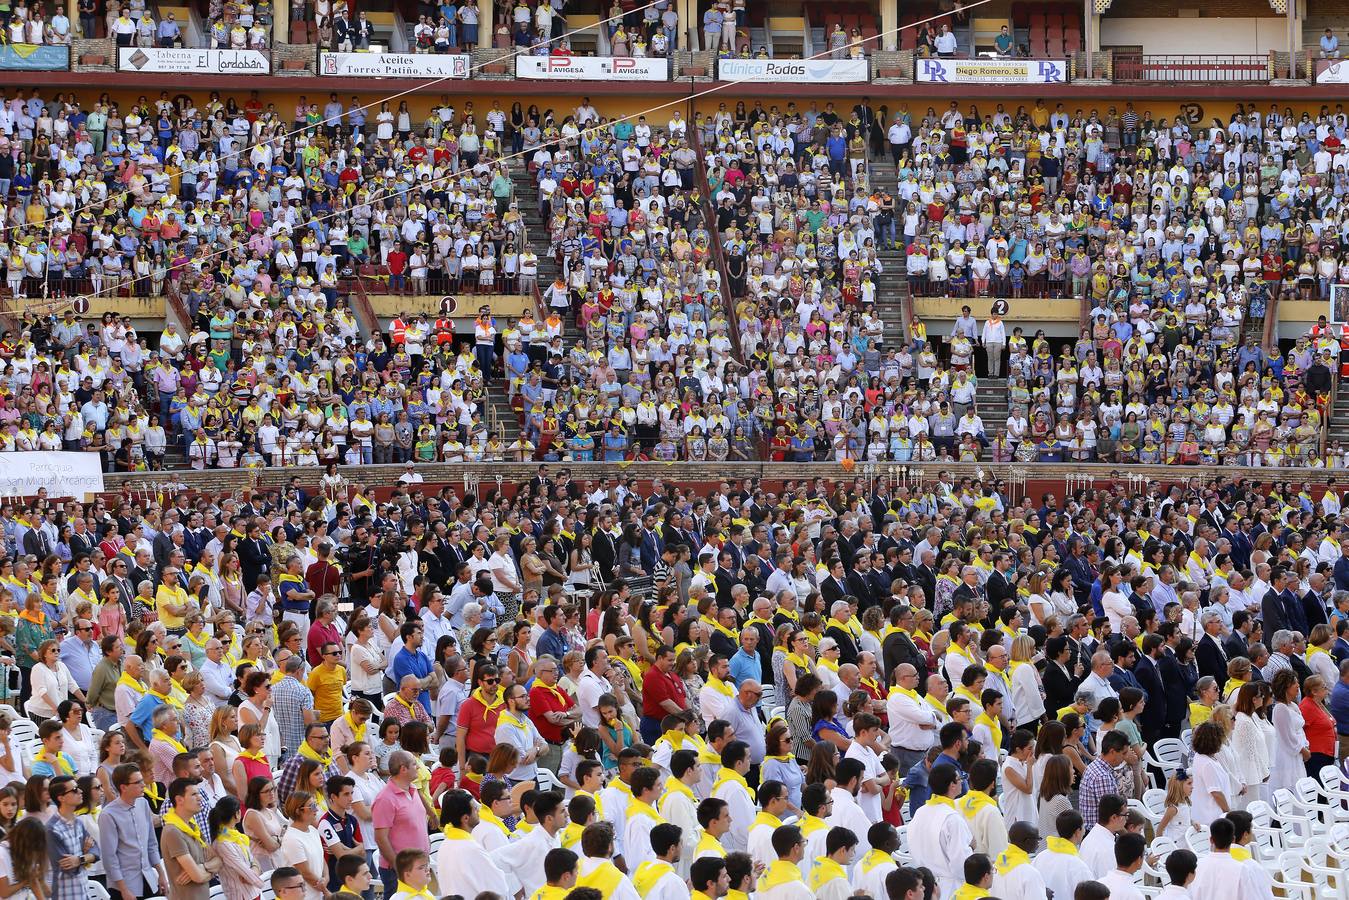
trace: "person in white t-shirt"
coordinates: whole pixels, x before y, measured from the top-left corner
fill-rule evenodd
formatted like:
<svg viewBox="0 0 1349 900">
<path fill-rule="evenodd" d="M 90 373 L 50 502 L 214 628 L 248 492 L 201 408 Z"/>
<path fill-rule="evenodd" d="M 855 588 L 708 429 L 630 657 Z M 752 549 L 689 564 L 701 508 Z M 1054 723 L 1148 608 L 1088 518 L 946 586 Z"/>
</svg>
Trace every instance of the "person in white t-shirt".
<svg viewBox="0 0 1349 900">
<path fill-rule="evenodd" d="M 881 762 L 883 751 L 880 740 L 883 730 L 879 717 L 866 713 L 860 713 L 852 719 L 855 736 L 846 753 L 844 758 L 859 760 L 864 768 L 861 784 L 857 792 L 857 803 L 872 822 L 880 821 L 882 814 L 882 794 L 889 777 Z"/>
</svg>

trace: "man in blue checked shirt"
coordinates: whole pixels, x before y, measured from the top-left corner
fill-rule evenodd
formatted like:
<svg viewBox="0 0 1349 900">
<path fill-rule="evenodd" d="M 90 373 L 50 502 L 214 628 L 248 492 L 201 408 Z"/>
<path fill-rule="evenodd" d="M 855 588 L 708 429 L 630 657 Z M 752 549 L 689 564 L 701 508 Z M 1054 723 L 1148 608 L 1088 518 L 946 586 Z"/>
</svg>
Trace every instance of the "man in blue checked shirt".
<svg viewBox="0 0 1349 900">
<path fill-rule="evenodd" d="M 49 786 L 50 799 L 55 803 L 55 813 L 46 824 L 52 883 L 51 900 L 87 900 L 90 891 L 87 870 L 100 856 L 94 840 L 74 811 L 83 804 L 83 793 L 72 776 L 63 775 L 52 779 Z"/>
</svg>

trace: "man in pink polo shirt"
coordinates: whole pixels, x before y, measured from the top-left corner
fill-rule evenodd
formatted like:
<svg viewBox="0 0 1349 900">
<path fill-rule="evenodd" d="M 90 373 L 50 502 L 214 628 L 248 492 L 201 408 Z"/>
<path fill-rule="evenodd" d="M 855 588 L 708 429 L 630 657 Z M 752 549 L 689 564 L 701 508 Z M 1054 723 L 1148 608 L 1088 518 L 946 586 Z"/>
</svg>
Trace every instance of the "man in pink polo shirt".
<svg viewBox="0 0 1349 900">
<path fill-rule="evenodd" d="M 413 754 L 400 750 L 391 754 L 388 760 L 390 776 L 388 785 L 377 796 L 372 806 L 371 815 L 379 851 L 378 868 L 386 897 L 392 897 L 397 888 L 397 875 L 394 865 L 397 850 L 419 849 L 430 853 L 426 811 L 419 794 L 412 786 L 416 775 L 416 761 Z"/>
</svg>

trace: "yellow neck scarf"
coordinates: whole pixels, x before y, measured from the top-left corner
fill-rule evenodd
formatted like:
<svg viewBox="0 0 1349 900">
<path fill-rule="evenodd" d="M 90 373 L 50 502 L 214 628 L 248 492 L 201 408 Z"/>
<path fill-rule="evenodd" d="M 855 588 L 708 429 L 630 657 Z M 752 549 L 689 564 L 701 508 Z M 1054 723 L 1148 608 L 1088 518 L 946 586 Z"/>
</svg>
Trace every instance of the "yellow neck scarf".
<svg viewBox="0 0 1349 900">
<path fill-rule="evenodd" d="M 962 800 L 961 808 L 966 818 L 972 821 L 983 807 L 998 807 L 996 801 L 986 793 L 981 791 L 970 790 Z"/>
<path fill-rule="evenodd" d="M 72 765 L 64 753 L 58 752 L 53 759 L 49 754 L 44 746 L 34 757 L 34 762 L 48 762 L 56 774 L 74 775 L 75 773 Z"/>
<path fill-rule="evenodd" d="M 415 897 L 425 898 L 425 900 L 438 900 L 427 888 L 415 889 L 400 880 L 397 881 L 396 892 L 410 898 Z"/>
<path fill-rule="evenodd" d="M 895 863 L 890 855 L 882 851 L 875 849 L 871 849 L 863 858 L 860 864 L 862 869 L 863 873 L 868 873 L 878 866 L 887 863 Z"/>
<path fill-rule="evenodd" d="M 166 695 L 150 689 L 148 693 L 160 699 L 169 706 L 180 710 L 184 708 L 183 703 L 176 698 L 170 695 Z"/>
<path fill-rule="evenodd" d="M 705 831 L 701 831 L 698 843 L 694 853 L 695 858 L 705 855 L 713 855 L 719 858 L 724 858 L 726 853 L 720 842 L 715 838 Z"/>
<path fill-rule="evenodd" d="M 847 880 L 847 873 L 843 866 L 828 856 L 816 857 L 815 863 L 811 870 L 809 878 L 809 888 L 818 895 L 821 888 L 830 882 L 838 879 Z"/>
<path fill-rule="evenodd" d="M 359 725 L 355 723 L 351 712 L 347 712 L 343 717 L 352 731 L 354 742 L 360 742 L 365 740 L 366 727 L 368 723 L 364 722 Z"/>
<path fill-rule="evenodd" d="M 730 782 L 733 782 L 738 784 L 747 791 L 752 801 L 756 799 L 755 791 L 749 787 L 744 776 L 732 769 L 722 767 L 718 773 L 714 782 L 713 789 L 713 794 L 723 785 Z"/>
<path fill-rule="evenodd" d="M 1223 692 L 1223 696 L 1225 697 L 1237 690 L 1249 682 L 1233 678 L 1229 678 L 1224 687 Z"/>
<path fill-rule="evenodd" d="M 988 891 L 975 885 L 964 883 L 952 895 L 951 900 L 977 900 L 991 896 Z"/>
<path fill-rule="evenodd" d="M 988 728 L 992 736 L 995 749 L 1000 747 L 1002 742 L 1002 729 L 999 721 L 987 715 L 987 713 L 981 713 L 975 720 L 975 724 L 983 724 Z"/>
<path fill-rule="evenodd" d="M 661 860 L 642 862 L 632 875 L 633 885 L 640 897 L 646 897 L 664 875 L 675 872 L 668 862 Z"/>
<path fill-rule="evenodd" d="M 509 836 L 511 829 L 486 805 L 481 805 L 479 809 L 479 816 L 481 821 L 488 823 L 500 829 L 503 834 Z"/>
<path fill-rule="evenodd" d="M 1242 862 L 1253 858 L 1251 852 L 1243 846 L 1233 843 L 1229 849 L 1229 854 L 1232 859 Z"/>
<path fill-rule="evenodd" d="M 825 656 L 821 656 L 818 662 L 819 665 L 832 672 L 837 673 L 839 669 L 839 662 L 836 660 L 832 660 Z"/>
<path fill-rule="evenodd" d="M 781 885 L 801 881 L 801 874 L 797 865 L 788 860 L 778 859 L 772 863 L 760 878 L 758 884 L 758 890 L 762 892 Z"/>
<path fill-rule="evenodd" d="M 995 864 L 1000 873 L 1006 875 L 1022 865 L 1029 863 L 1030 859 L 1026 852 L 1018 847 L 1009 844 L 1002 854 L 997 857 Z"/>
<path fill-rule="evenodd" d="M 905 688 L 899 685 L 896 685 L 890 688 L 889 696 L 901 695 L 907 697 L 917 703 L 921 702 L 921 698 L 915 690 Z"/>
<path fill-rule="evenodd" d="M 786 660 L 799 668 L 810 670 L 811 663 L 806 654 L 789 653 Z"/>
<path fill-rule="evenodd" d="M 145 695 L 145 690 L 144 686 L 127 672 L 122 672 L 117 685 L 124 685 L 132 689 L 139 697 Z"/>
<path fill-rule="evenodd" d="M 952 810 L 957 810 L 956 801 L 952 798 L 942 795 L 932 794 L 926 802 L 924 806 L 941 805 L 949 806 Z"/>
<path fill-rule="evenodd" d="M 776 829 L 782 825 L 781 819 L 765 811 L 760 810 L 750 825 L 751 830 L 755 827 L 761 825 L 767 825 L 771 829 Z"/>
<path fill-rule="evenodd" d="M 667 798 L 676 795 L 681 795 L 687 797 L 689 801 L 696 806 L 698 802 L 696 796 L 690 788 L 677 778 L 673 776 L 669 776 L 666 781 L 664 793 L 660 799 L 659 805 L 663 806 Z"/>
<path fill-rule="evenodd" d="M 1078 850 L 1076 845 L 1070 840 L 1055 836 L 1048 836 L 1046 839 L 1046 849 L 1053 852 L 1073 856 L 1078 856 Z"/>
<path fill-rule="evenodd" d="M 194 822 L 186 822 L 173 810 L 169 810 L 164 816 L 164 825 L 172 826 L 194 839 L 198 844 L 205 848 L 206 844 L 198 827 Z"/>
<path fill-rule="evenodd" d="M 651 819 L 658 824 L 664 823 L 664 819 L 659 814 L 650 804 L 633 797 L 627 805 L 626 812 L 626 818 L 631 819 L 635 816 L 640 815 L 644 815 Z"/>
<path fill-rule="evenodd" d="M 311 760 L 319 764 L 325 770 L 331 767 L 333 763 L 331 750 L 326 751 L 322 756 L 310 746 L 306 740 L 301 742 L 299 749 L 299 755 L 304 758 Z"/>
<path fill-rule="evenodd" d="M 824 820 L 809 814 L 804 814 L 800 822 L 800 826 L 803 834 L 807 837 L 822 829 L 827 829 L 829 826 Z"/>
<path fill-rule="evenodd" d="M 717 692 L 727 697 L 733 696 L 733 689 L 731 685 L 723 681 L 715 675 L 709 675 L 707 685 Z"/>
<path fill-rule="evenodd" d="M 236 828 L 229 828 L 221 831 L 217 838 L 219 840 L 235 844 L 243 848 L 246 854 L 250 851 L 251 839 Z"/>
<path fill-rule="evenodd" d="M 185 746 L 175 738 L 158 729 L 153 729 L 152 734 L 152 741 L 157 740 L 163 741 L 174 748 L 176 752 L 181 753 L 187 752 Z"/>
</svg>

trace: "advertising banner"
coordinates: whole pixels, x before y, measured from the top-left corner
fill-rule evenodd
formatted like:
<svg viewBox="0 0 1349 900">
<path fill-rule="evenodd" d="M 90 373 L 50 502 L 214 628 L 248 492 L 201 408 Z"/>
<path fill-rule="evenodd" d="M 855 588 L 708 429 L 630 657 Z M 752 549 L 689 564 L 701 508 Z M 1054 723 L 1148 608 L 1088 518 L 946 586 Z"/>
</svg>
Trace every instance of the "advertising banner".
<svg viewBox="0 0 1349 900">
<path fill-rule="evenodd" d="M 39 488 L 46 488 L 49 497 L 82 499 L 104 490 L 104 475 L 101 468 L 101 456 L 97 453 L 53 451 L 34 451 L 30 452 L 0 454 L 0 495 L 7 497 L 36 495 Z"/>
<path fill-rule="evenodd" d="M 803 83 L 813 84 L 850 83 L 865 82 L 869 80 L 868 62 L 864 60 L 791 60 L 769 59 L 721 59 L 718 64 L 718 78 L 723 81 Z"/>
<path fill-rule="evenodd" d="M 118 48 L 118 70 L 123 71 L 173 74 L 270 75 L 271 65 L 269 54 L 255 50 L 188 49 L 170 48 Z"/>
<path fill-rule="evenodd" d="M 1316 75 L 1316 82 L 1322 84 L 1349 84 L 1349 60 L 1340 60 L 1329 64 Z"/>
<path fill-rule="evenodd" d="M 468 54 L 443 55 L 435 54 L 369 53 L 345 52 L 324 52 L 320 57 L 319 74 L 323 76 L 391 78 L 448 78 L 465 79 L 470 76 L 471 58 Z"/>
<path fill-rule="evenodd" d="M 64 71 L 70 69 L 70 47 L 65 45 L 42 45 L 20 43 L 0 45 L 0 71 Z"/>
<path fill-rule="evenodd" d="M 636 81 L 668 81 L 669 66 L 666 58 L 603 57 L 582 57 L 565 54 L 552 54 L 547 56 L 516 56 L 516 77 L 523 79 L 547 80 Z"/>
<path fill-rule="evenodd" d="M 916 59 L 915 78 L 916 82 L 933 83 L 1037 84 L 1064 83 L 1068 82 L 1068 62 L 1059 60 L 971 59 L 932 59 Z"/>
</svg>

